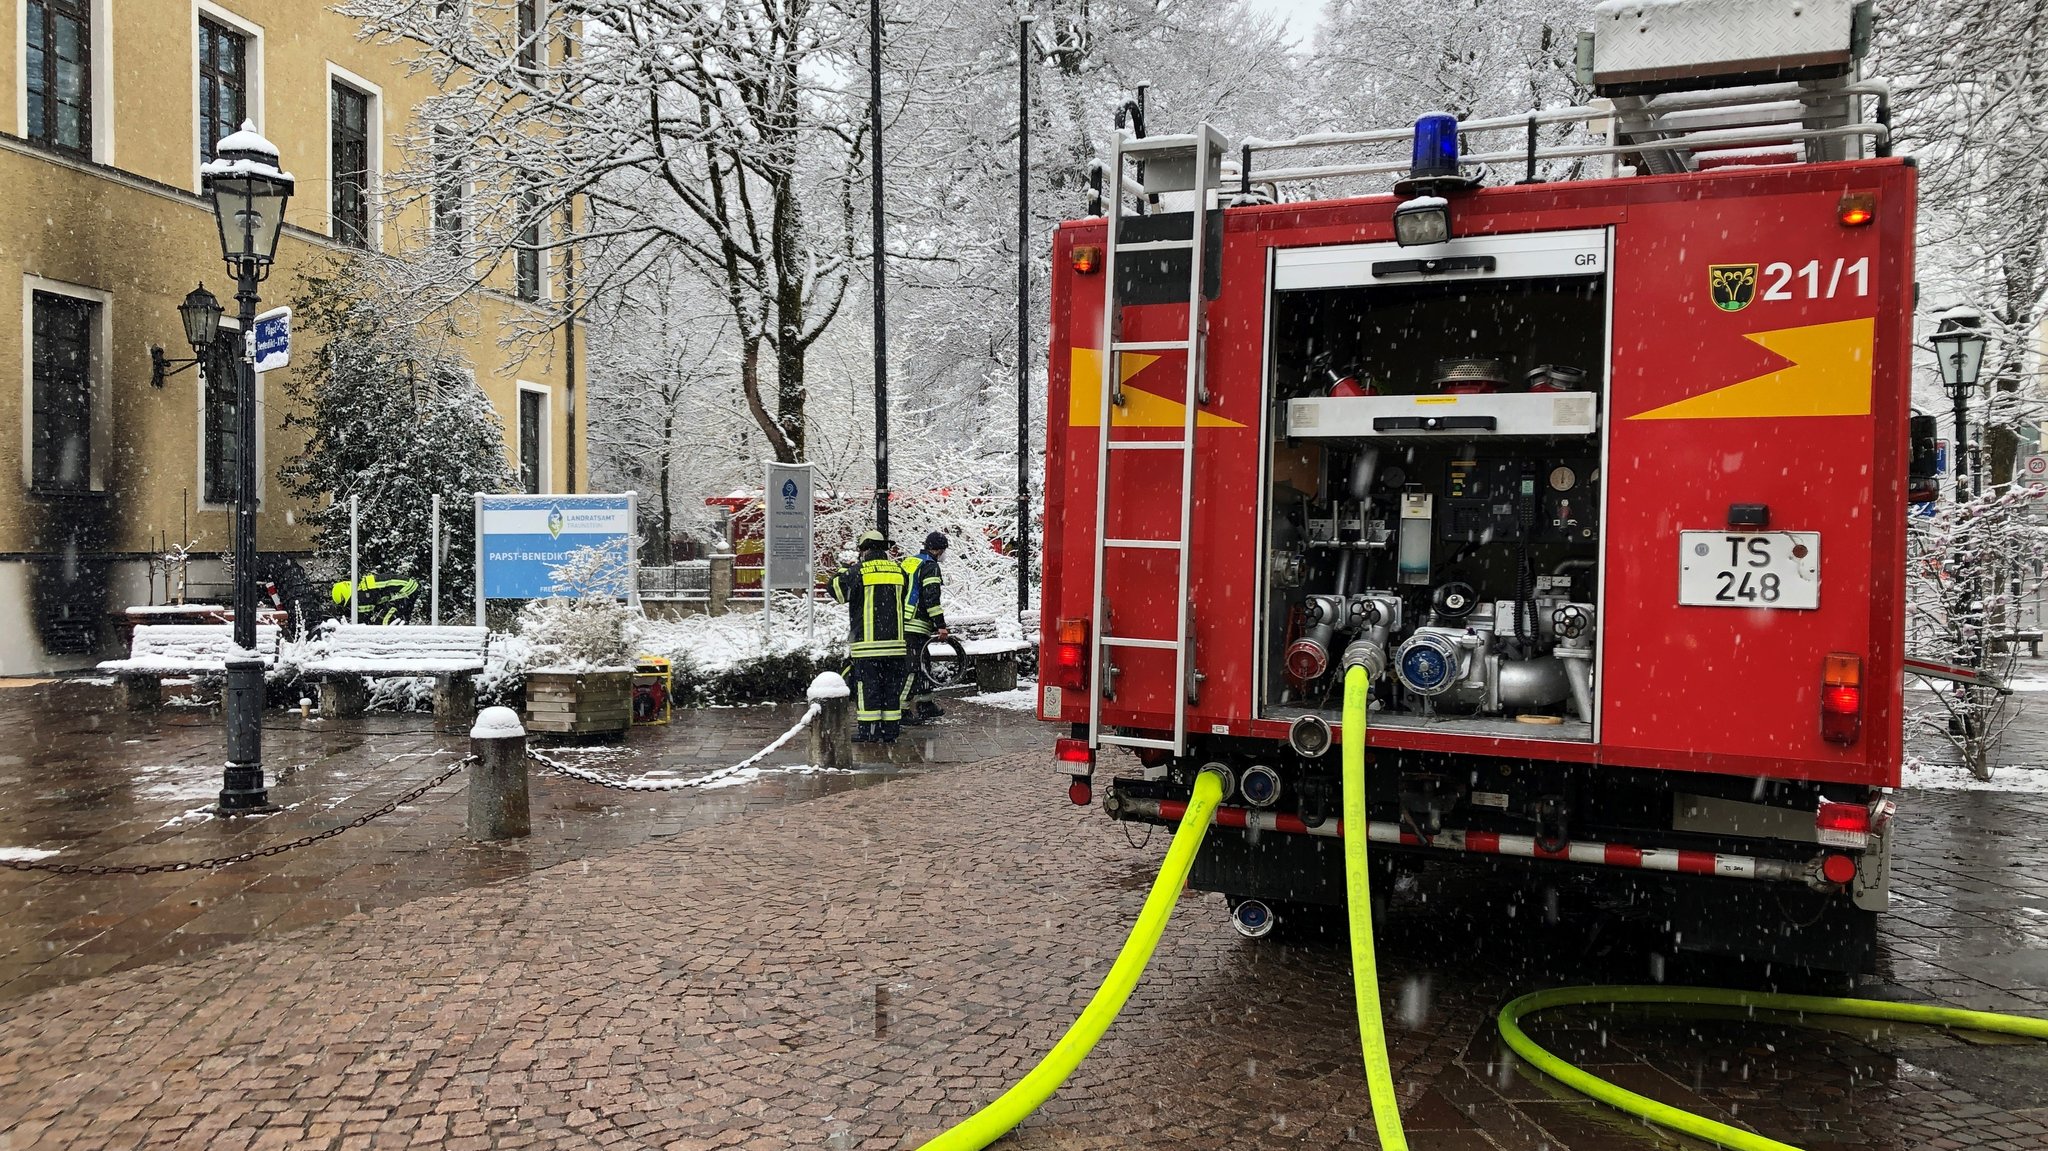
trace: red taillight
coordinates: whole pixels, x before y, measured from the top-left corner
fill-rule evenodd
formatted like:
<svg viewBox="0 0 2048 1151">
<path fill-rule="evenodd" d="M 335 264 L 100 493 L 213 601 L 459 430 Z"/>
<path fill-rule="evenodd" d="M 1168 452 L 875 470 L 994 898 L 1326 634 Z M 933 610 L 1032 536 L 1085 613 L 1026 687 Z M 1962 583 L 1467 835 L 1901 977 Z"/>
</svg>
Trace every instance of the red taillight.
<svg viewBox="0 0 2048 1151">
<path fill-rule="evenodd" d="M 1053 685 L 1066 689 L 1083 690 L 1087 687 L 1089 673 L 1087 643 L 1089 624 L 1085 619 L 1065 618 L 1057 620 L 1054 649 Z"/>
<path fill-rule="evenodd" d="M 1860 657 L 1834 652 L 1826 657 L 1821 695 L 1821 734 L 1826 741 L 1845 745 L 1854 743 L 1859 738 L 1861 717 Z"/>
<path fill-rule="evenodd" d="M 1817 810 L 1815 824 L 1818 842 L 1826 846 L 1850 848 L 1864 848 L 1868 846 L 1870 830 L 1870 811 L 1866 804 L 1822 801 Z"/>
<path fill-rule="evenodd" d="M 1071 265 L 1076 272 L 1085 275 L 1093 274 L 1100 266 L 1102 258 L 1102 248 L 1092 245 L 1077 245 L 1071 251 Z"/>
<path fill-rule="evenodd" d="M 1837 854 L 1829 854 L 1822 860 L 1822 876 L 1829 882 L 1840 885 L 1848 883 L 1854 879 L 1856 872 L 1856 863 L 1851 857 Z"/>
<path fill-rule="evenodd" d="M 1061 738 L 1056 741 L 1055 753 L 1056 761 L 1069 769 L 1069 774 L 1080 775 L 1092 775 L 1095 755 L 1085 739 L 1073 738 Z"/>
<path fill-rule="evenodd" d="M 1838 220 L 1843 226 L 1856 227 L 1866 225 L 1874 220 L 1877 201 L 1875 193 L 1869 192 L 1854 192 L 1843 195 L 1838 204 Z"/>
</svg>

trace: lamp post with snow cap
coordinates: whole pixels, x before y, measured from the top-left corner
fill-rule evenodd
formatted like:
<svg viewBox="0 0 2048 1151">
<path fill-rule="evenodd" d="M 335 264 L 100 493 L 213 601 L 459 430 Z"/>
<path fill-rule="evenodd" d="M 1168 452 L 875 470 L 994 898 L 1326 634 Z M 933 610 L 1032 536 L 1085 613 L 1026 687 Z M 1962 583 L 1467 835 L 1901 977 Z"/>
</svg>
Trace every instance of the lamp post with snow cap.
<svg viewBox="0 0 2048 1151">
<path fill-rule="evenodd" d="M 1971 489 L 1966 473 L 1970 473 L 1967 427 L 1967 412 L 1970 395 L 1978 383 L 1987 340 L 1982 330 L 1982 315 L 1976 309 L 1956 306 L 1937 316 L 1937 331 L 1930 337 L 1944 386 L 1952 399 L 1954 430 L 1950 466 L 1954 468 L 1956 508 L 1970 498 Z M 1961 582 L 1960 613 L 1962 617 L 1961 654 L 1963 666 L 1973 670 L 1983 667 L 1983 605 L 1980 593 L 1980 575 L 1963 547 L 1959 546 L 1951 562 L 1955 574 Z M 1962 735 L 1975 736 L 1977 722 L 1968 685 L 1957 685 L 1956 691 L 1966 703 L 1961 715 L 1951 719 L 1952 726 L 1960 719 Z"/>
<path fill-rule="evenodd" d="M 202 166 L 202 175 L 215 212 L 226 265 L 235 278 L 242 347 L 236 389 L 236 436 L 237 472 L 234 544 L 233 652 L 226 666 L 226 707 L 228 758 L 216 811 L 224 815 L 271 811 L 261 763 L 261 716 L 264 698 L 264 666 L 256 651 L 257 586 L 255 564 L 256 465 L 256 402 L 254 336 L 259 285 L 273 265 L 286 205 L 295 187 L 294 177 L 279 168 L 280 152 L 246 120 L 240 130 L 217 142 L 214 159 Z"/>
</svg>

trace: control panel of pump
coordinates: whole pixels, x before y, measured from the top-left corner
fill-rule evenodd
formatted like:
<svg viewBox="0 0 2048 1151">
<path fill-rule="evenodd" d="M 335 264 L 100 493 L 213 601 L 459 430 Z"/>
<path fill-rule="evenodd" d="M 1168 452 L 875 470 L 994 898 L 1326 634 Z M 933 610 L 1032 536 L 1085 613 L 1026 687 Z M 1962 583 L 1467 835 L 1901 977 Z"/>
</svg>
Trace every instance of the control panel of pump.
<svg viewBox="0 0 2048 1151">
<path fill-rule="evenodd" d="M 1590 740 L 1600 551 L 1606 283 L 1603 268 L 1564 257 L 1605 246 L 1600 233 L 1471 238 L 1474 272 L 1402 280 L 1378 273 L 1342 283 L 1326 250 L 1313 250 L 1318 279 L 1277 297 L 1274 312 L 1278 427 L 1273 444 L 1265 692 L 1268 715 L 1332 709 L 1345 664 L 1363 665 L 1374 678 L 1374 724 L 1452 725 L 1457 731 Z M 1379 268 L 1384 245 L 1364 245 L 1352 254 L 1360 268 Z M 1282 253 L 1281 267 L 1309 258 Z"/>
<path fill-rule="evenodd" d="M 1380 721 L 1407 715 L 1432 719 L 1488 719 L 1538 726 L 1590 725 L 1600 470 L 1584 444 L 1489 444 L 1329 445 L 1319 450 L 1317 493 L 1300 493 L 1291 515 L 1293 550 L 1276 568 L 1287 628 L 1280 660 L 1280 702 L 1314 708 L 1333 696 L 1341 665 L 1358 662 L 1374 678 Z"/>
</svg>

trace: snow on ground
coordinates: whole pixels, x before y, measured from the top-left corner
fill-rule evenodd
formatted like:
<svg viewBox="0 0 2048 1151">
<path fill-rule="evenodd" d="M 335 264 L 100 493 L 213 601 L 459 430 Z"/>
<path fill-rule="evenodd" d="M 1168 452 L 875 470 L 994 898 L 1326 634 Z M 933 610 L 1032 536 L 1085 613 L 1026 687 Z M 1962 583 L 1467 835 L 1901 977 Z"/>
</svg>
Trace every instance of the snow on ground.
<svg viewBox="0 0 2048 1151">
<path fill-rule="evenodd" d="M 700 790 L 716 790 L 751 783 L 769 775 L 786 774 L 792 775 L 855 774 L 854 770 L 818 767 L 807 765 L 792 765 L 779 767 L 750 767 L 726 774 L 721 774 L 699 785 Z"/>
<path fill-rule="evenodd" d="M 2026 767 L 2002 766 L 1995 769 L 1991 780 L 1985 781 L 1974 778 L 1966 768 L 1951 765 L 1922 763 L 1909 761 L 1902 767 L 1901 790 L 1915 789 L 1979 791 L 2028 794 L 2048 794 L 2048 769 Z"/>
<path fill-rule="evenodd" d="M 834 645 L 843 642 L 846 629 L 844 611 L 834 604 L 820 604 L 815 629 L 807 629 L 801 610 L 777 610 L 766 636 L 758 613 L 692 616 L 677 620 L 644 620 L 638 625 L 640 650 L 684 662 L 704 672 L 718 672 L 769 656 L 804 652 L 822 659 Z"/>
<path fill-rule="evenodd" d="M 218 763 L 197 764 L 148 765 L 134 768 L 139 797 L 148 800 L 179 802 L 217 800 L 222 786 L 222 767 Z"/>
<path fill-rule="evenodd" d="M 60 853 L 56 850 L 15 847 L 0 847 L 0 861 L 12 861 L 31 862 L 51 857 Z"/>
<path fill-rule="evenodd" d="M 1033 711 L 1038 705 L 1038 686 L 1035 681 L 1021 680 L 1018 688 L 1005 692 L 975 694 L 962 697 L 964 702 L 1017 711 Z"/>
</svg>

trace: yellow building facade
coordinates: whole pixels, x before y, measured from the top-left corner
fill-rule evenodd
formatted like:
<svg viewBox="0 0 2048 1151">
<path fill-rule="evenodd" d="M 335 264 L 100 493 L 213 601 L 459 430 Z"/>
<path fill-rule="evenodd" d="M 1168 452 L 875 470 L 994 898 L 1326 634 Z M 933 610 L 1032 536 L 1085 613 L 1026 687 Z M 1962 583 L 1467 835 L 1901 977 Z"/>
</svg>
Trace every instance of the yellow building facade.
<svg viewBox="0 0 2048 1151">
<path fill-rule="evenodd" d="M 156 378 L 152 346 L 174 360 L 191 357 L 176 306 L 202 280 L 233 317 L 235 306 L 209 201 L 202 196 L 199 171 L 211 132 L 247 119 L 277 146 L 298 183 L 262 308 L 289 303 L 303 283 L 358 247 L 395 248 L 427 223 L 382 212 L 386 174 L 400 168 L 415 107 L 432 93 L 430 76 L 409 73 L 396 46 L 357 39 L 357 27 L 316 0 L 0 0 L 0 28 L 10 49 L 0 55 L 0 188 L 0 424 L 17 434 L 0 435 L 0 676 L 78 667 L 119 652 L 117 621 L 126 607 L 166 598 L 149 559 L 167 544 L 192 543 L 194 587 L 222 582 L 218 557 L 232 547 L 232 422 L 217 409 L 225 390 L 194 369 Z M 503 332 L 546 325 L 563 293 L 559 253 L 508 262 L 472 300 L 460 347 L 506 430 L 506 456 L 530 491 L 586 491 L 580 327 L 523 351 L 500 344 Z M 304 444 L 284 427 L 286 373 L 300 371 L 315 349 L 295 345 L 293 366 L 258 378 L 259 553 L 306 553 L 310 538 L 277 473 Z"/>
</svg>

